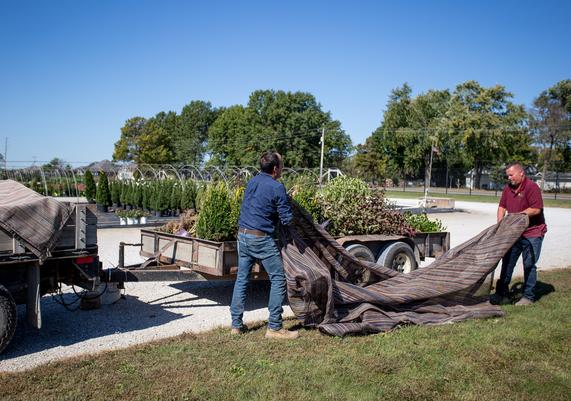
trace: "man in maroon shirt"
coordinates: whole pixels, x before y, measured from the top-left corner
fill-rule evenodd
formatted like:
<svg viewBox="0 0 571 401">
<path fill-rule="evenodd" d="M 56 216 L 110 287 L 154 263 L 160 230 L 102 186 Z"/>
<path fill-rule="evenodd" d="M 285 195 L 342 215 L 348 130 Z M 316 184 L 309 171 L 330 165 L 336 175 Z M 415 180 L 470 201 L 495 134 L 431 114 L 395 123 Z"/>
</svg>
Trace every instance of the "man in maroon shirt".
<svg viewBox="0 0 571 401">
<path fill-rule="evenodd" d="M 512 163 L 505 169 L 510 184 L 505 186 L 499 204 L 496 221 L 500 222 L 507 213 L 526 213 L 529 218 L 529 225 L 527 229 L 502 259 L 502 266 L 500 278 L 497 284 L 495 303 L 509 303 L 509 287 L 516 262 L 521 254 L 523 258 L 524 274 L 524 282 L 523 297 L 515 304 L 519 306 L 532 304 L 536 298 L 534 292 L 537 279 L 536 263 L 539 259 L 543 238 L 547 230 L 543 212 L 543 200 L 538 185 L 526 177 L 523 167 L 520 163 Z"/>
</svg>

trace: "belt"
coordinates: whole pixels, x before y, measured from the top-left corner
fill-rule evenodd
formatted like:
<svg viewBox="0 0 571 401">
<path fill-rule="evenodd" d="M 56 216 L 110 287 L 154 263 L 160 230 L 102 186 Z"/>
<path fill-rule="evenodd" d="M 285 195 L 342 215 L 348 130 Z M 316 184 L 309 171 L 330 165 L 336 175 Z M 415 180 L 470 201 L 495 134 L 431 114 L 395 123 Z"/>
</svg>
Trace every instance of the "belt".
<svg viewBox="0 0 571 401">
<path fill-rule="evenodd" d="M 238 231 L 240 233 L 248 234 L 260 237 L 267 236 L 268 234 L 262 231 L 253 229 L 255 230 L 240 227 Z"/>
</svg>

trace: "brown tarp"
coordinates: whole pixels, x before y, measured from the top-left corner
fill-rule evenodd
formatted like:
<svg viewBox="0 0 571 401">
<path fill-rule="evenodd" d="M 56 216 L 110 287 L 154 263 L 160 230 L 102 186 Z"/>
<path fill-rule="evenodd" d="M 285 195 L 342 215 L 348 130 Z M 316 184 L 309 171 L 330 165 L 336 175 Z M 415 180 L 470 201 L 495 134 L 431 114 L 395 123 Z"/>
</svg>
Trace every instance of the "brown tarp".
<svg viewBox="0 0 571 401">
<path fill-rule="evenodd" d="M 448 251 L 429 265 L 406 275 L 379 265 L 360 261 L 351 256 L 320 226 L 311 222 L 311 217 L 294 205 L 294 223 L 291 227 L 280 227 L 279 236 L 286 275 L 289 303 L 295 315 L 304 325 L 315 327 L 327 334 L 339 336 L 354 334 L 384 332 L 404 324 L 422 324 L 431 325 L 455 322 L 471 318 L 482 318 L 503 315 L 502 309 L 488 302 L 488 297 L 475 294 L 502 257 L 528 226 L 528 217 L 523 214 L 508 215 L 501 223 L 490 227 L 468 241 Z M 370 285 L 361 286 L 352 284 L 362 273 L 364 269 L 372 272 L 379 281 Z"/>
<path fill-rule="evenodd" d="M 0 180 L 0 228 L 23 243 L 27 248 L 43 262 L 48 257 L 56 242 L 63 227 L 71 215 L 73 208 L 56 200 L 43 196 L 13 180 Z"/>
</svg>

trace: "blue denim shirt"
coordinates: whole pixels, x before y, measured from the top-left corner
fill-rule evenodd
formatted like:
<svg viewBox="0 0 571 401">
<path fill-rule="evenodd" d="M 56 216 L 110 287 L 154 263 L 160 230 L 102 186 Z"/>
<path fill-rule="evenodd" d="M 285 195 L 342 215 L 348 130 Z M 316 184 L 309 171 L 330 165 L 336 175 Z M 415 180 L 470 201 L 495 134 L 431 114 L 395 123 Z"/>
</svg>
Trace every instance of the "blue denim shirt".
<svg viewBox="0 0 571 401">
<path fill-rule="evenodd" d="M 279 218 L 282 224 L 286 225 L 290 223 L 293 217 L 291 206 L 284 185 L 273 179 L 271 175 L 262 172 L 250 180 L 247 185 L 245 191 L 240 213 L 239 226 L 243 228 L 259 230 L 269 234 L 273 234 Z"/>
</svg>

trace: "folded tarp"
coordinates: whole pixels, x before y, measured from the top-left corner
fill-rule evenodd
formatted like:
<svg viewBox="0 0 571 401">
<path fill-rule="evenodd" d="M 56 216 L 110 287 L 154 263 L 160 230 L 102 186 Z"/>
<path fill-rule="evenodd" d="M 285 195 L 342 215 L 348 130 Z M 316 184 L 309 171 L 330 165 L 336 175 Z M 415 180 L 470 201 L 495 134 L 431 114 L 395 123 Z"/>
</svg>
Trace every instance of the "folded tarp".
<svg viewBox="0 0 571 401">
<path fill-rule="evenodd" d="M 21 242 L 42 262 L 47 258 L 55 245 L 62 229 L 72 214 L 73 208 L 56 200 L 43 196 L 13 180 L 0 180 L 0 228 Z"/>
<path fill-rule="evenodd" d="M 498 306 L 490 304 L 487 296 L 476 295 L 486 278 L 495 268 L 498 262 L 528 226 L 528 217 L 524 214 L 507 215 L 499 224 L 491 226 L 470 240 L 446 252 L 431 264 L 407 274 L 401 273 L 377 264 L 361 261 L 349 254 L 320 226 L 312 222 L 310 216 L 294 205 L 294 225 L 279 228 L 279 237 L 286 275 L 289 303 L 296 317 L 306 326 L 316 327 L 324 333 L 337 336 L 352 334 L 376 333 L 390 330 L 400 325 L 413 324 L 435 325 L 460 321 L 471 318 L 482 318 L 504 315 Z M 363 286 L 352 284 L 365 270 L 369 270 L 378 278 L 378 282 Z"/>
</svg>

